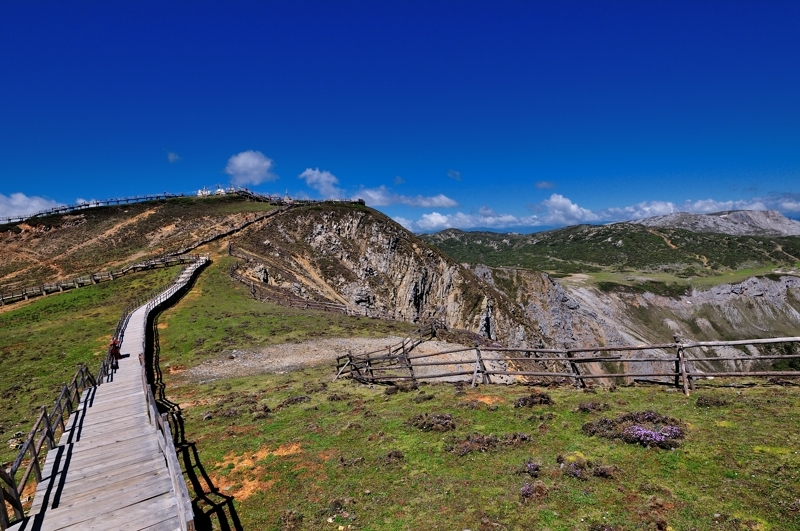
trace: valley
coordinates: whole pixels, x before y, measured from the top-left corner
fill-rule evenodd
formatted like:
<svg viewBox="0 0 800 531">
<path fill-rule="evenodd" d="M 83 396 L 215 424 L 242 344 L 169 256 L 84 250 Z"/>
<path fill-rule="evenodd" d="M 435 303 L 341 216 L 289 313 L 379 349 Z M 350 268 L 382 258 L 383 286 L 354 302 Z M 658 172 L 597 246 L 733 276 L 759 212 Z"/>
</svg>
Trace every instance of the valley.
<svg viewBox="0 0 800 531">
<path fill-rule="evenodd" d="M 200 528 L 288 529 L 516 529 L 532 526 L 550 530 L 697 529 L 775 529 L 800 527 L 798 436 L 794 426 L 800 392 L 792 380 L 777 385 L 750 379 L 701 381 L 690 397 L 658 383 L 587 388 L 498 385 L 423 384 L 394 388 L 333 378 L 336 353 L 383 349 L 433 318 L 452 330 L 448 345 L 488 343 L 535 348 L 670 342 L 675 335 L 692 340 L 795 336 L 800 328 L 800 279 L 797 275 L 798 236 L 725 235 L 642 225 L 570 228 L 530 235 L 453 232 L 416 236 L 377 211 L 357 204 L 298 205 L 203 244 L 208 237 L 274 208 L 239 197 L 211 197 L 87 211 L 81 222 L 64 216 L 21 225 L 1 226 L 3 289 L 107 269 L 190 247 L 213 258 L 189 292 L 156 320 L 158 384 L 182 416 L 180 443 L 209 481 L 192 486 Z M 124 304 L 174 275 L 174 268 L 136 273 L 123 278 L 5 307 L 0 316 L 0 387 L 5 405 L 0 425 L 4 443 L 27 429 L 31 414 L 80 363 L 97 364 Z M 673 449 L 593 435 L 585 425 L 648 410 L 673 420 L 681 435 Z M 278 298 L 331 304 L 343 310 L 321 311 L 255 300 L 250 285 Z M 11 445 L 0 452 L 0 462 L 14 459 Z"/>
</svg>

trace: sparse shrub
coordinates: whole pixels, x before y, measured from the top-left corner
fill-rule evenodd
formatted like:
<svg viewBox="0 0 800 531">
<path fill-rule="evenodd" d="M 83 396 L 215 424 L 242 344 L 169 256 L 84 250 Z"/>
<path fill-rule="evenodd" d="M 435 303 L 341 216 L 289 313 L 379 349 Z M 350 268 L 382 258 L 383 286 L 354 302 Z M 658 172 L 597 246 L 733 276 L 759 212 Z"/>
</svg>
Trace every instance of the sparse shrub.
<svg viewBox="0 0 800 531">
<path fill-rule="evenodd" d="M 331 393 L 327 396 L 327 400 L 333 402 L 339 401 L 343 401 L 347 400 L 351 398 L 351 395 L 347 393 Z"/>
<path fill-rule="evenodd" d="M 531 407 L 535 405 L 551 405 L 554 403 L 552 399 L 549 394 L 543 393 L 535 393 L 528 396 L 519 397 L 519 398 L 515 400 L 514 405 L 515 408 L 526 407 Z"/>
<path fill-rule="evenodd" d="M 289 397 L 276 406 L 276 409 L 280 409 L 285 407 L 291 405 L 308 402 L 311 400 L 309 396 L 301 395 L 299 396 Z"/>
<path fill-rule="evenodd" d="M 578 411 L 586 413 L 597 411 L 604 411 L 610 409 L 610 407 L 608 404 L 597 402 L 587 402 L 579 404 Z"/>
<path fill-rule="evenodd" d="M 606 466 L 602 465 L 600 466 L 596 466 L 592 471 L 592 476 L 608 479 L 615 479 L 619 471 L 617 467 L 613 466 Z"/>
<path fill-rule="evenodd" d="M 566 463 L 562 470 L 565 476 L 572 477 L 584 481 L 588 480 L 588 473 L 585 468 L 576 463 Z"/>
<path fill-rule="evenodd" d="M 279 519 L 282 531 L 293 531 L 301 529 L 303 519 L 303 515 L 293 510 L 287 510 L 282 512 Z"/>
<path fill-rule="evenodd" d="M 537 478 L 539 474 L 540 469 L 540 465 L 529 458 L 522 467 L 517 470 L 517 473 L 522 474 L 526 474 L 533 478 Z"/>
<path fill-rule="evenodd" d="M 456 427 L 450 414 L 433 414 L 423 413 L 425 414 L 416 415 L 410 419 L 409 418 L 408 424 L 423 431 L 447 431 L 454 430 Z"/>
<path fill-rule="evenodd" d="M 622 531 L 617 527 L 609 524 L 601 523 L 592 523 L 588 529 L 588 531 Z"/>
<path fill-rule="evenodd" d="M 679 420 L 650 411 L 623 414 L 614 419 L 602 418 L 594 422 L 585 423 L 582 427 L 582 431 L 588 435 L 595 435 L 612 439 L 616 438 L 630 444 L 640 444 L 647 447 L 657 447 L 668 449 L 677 447 L 680 439 L 684 438 L 684 431 Z"/>
<path fill-rule="evenodd" d="M 421 403 L 427 401 L 435 399 L 434 395 L 428 394 L 421 392 L 421 393 L 413 398 L 413 402 L 417 403 Z"/>
<path fill-rule="evenodd" d="M 400 462 L 404 459 L 404 455 L 401 451 L 397 450 L 392 450 L 383 458 L 383 462 L 388 465 L 396 464 Z"/>
<path fill-rule="evenodd" d="M 525 482 L 520 490 L 520 496 L 523 503 L 535 498 L 541 498 L 545 496 L 548 490 L 544 483 L 540 481 L 537 481 L 533 483 Z"/>
</svg>

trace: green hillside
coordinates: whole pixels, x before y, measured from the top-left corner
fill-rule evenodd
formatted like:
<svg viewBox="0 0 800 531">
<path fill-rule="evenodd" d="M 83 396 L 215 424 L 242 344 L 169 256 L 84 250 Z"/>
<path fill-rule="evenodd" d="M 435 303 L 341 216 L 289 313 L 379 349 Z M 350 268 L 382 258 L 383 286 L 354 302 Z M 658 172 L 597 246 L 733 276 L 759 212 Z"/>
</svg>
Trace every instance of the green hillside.
<svg viewBox="0 0 800 531">
<path fill-rule="evenodd" d="M 657 230 L 634 224 L 615 224 L 603 226 L 579 225 L 551 231 L 526 235 L 485 232 L 465 232 L 452 229 L 421 237 L 462 263 L 483 264 L 494 267 L 518 267 L 549 272 L 558 276 L 579 273 L 591 274 L 600 281 L 618 280 L 631 273 L 641 273 L 661 281 L 706 284 L 738 278 L 737 272 L 743 272 L 743 277 L 767 273 L 776 268 L 800 267 L 800 236 L 760 237 L 691 232 L 687 230 L 664 228 Z"/>
</svg>

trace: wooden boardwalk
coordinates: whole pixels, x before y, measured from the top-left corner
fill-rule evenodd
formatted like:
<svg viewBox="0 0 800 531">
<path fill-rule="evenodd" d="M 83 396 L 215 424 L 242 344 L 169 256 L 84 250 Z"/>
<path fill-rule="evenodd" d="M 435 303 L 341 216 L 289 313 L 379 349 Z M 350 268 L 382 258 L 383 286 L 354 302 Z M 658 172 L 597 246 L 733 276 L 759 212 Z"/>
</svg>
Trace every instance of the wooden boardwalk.
<svg viewBox="0 0 800 531">
<path fill-rule="evenodd" d="M 155 301 L 151 301 L 132 313 L 124 332 L 119 369 L 108 375 L 101 385 L 88 388 L 82 395 L 79 408 L 70 416 L 66 432 L 61 435 L 58 446 L 48 452 L 41 481 L 38 485 L 29 517 L 9 528 L 16 531 L 29 530 L 43 531 L 60 530 L 170 530 L 193 529 L 191 508 L 179 468 L 176 477 L 169 475 L 168 457 L 164 452 L 164 440 L 149 412 L 150 407 L 143 381 L 143 369 L 140 363 L 148 314 Z M 179 280 L 154 300 L 164 300 L 183 287 L 206 259 L 185 268 Z M 188 503 L 188 514 L 181 518 L 180 509 L 186 510 Z M 173 469 L 178 465 L 175 458 L 172 463 Z"/>
</svg>

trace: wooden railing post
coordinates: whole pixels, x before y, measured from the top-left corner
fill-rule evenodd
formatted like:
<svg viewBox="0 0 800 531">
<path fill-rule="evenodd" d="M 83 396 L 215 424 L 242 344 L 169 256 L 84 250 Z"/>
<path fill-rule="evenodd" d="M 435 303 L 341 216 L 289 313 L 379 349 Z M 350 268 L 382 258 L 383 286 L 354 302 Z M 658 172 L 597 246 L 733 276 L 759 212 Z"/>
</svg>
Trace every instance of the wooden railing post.
<svg viewBox="0 0 800 531">
<path fill-rule="evenodd" d="M 20 520 L 24 518 L 24 514 L 18 491 L 16 482 L 13 475 L 7 473 L 4 469 L 0 468 L 0 529 L 5 529 L 9 526 L 9 522 L 5 504 L 8 502 L 12 507 L 15 519 Z M 4 482 L 9 488 L 3 487 Z"/>
<path fill-rule="evenodd" d="M 47 438 L 48 449 L 52 449 L 56 446 L 55 439 L 55 432 L 53 428 L 48 414 L 45 406 L 41 406 L 43 419 L 44 420 Z"/>
<path fill-rule="evenodd" d="M 685 357 L 684 349 L 682 344 L 678 344 L 677 350 L 679 371 L 681 377 L 684 394 L 689 397 L 689 385 L 687 372 L 686 368 Z"/>
<path fill-rule="evenodd" d="M 70 399 L 69 398 L 69 392 L 65 383 L 63 383 L 62 386 L 62 396 L 66 395 L 67 399 L 66 406 L 67 404 L 67 411 L 68 415 L 71 415 L 73 410 L 72 409 L 72 404 Z"/>
<path fill-rule="evenodd" d="M 491 383 L 491 380 L 488 374 L 482 357 L 480 348 L 476 344 L 475 348 L 476 354 L 476 365 L 475 372 L 473 378 L 472 387 L 475 387 L 477 378 L 477 374 L 480 372 L 482 375 L 482 383 L 487 384 Z"/>
<path fill-rule="evenodd" d="M 408 356 L 408 352 L 407 352 L 405 344 L 401 345 L 403 359 L 407 367 L 410 374 L 411 378 L 415 385 L 417 384 L 417 379 L 416 379 L 412 363 Z"/>
<path fill-rule="evenodd" d="M 567 357 L 569 360 L 570 367 L 575 376 L 575 386 L 581 388 L 585 388 L 586 386 L 585 380 L 582 377 L 578 365 L 572 361 L 573 352 L 568 350 L 567 353 Z"/>
</svg>

